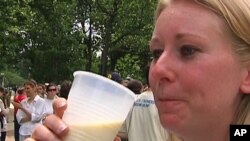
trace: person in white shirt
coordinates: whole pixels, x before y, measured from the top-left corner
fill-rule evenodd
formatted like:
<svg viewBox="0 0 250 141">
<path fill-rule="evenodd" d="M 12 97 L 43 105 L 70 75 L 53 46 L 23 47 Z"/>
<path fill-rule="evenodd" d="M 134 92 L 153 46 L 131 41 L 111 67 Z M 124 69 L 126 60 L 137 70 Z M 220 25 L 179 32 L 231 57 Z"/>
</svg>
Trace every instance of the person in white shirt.
<svg viewBox="0 0 250 141">
<path fill-rule="evenodd" d="M 46 111 L 46 115 L 53 114 L 53 105 L 52 105 L 54 100 L 59 97 L 57 96 L 58 92 L 58 89 L 56 84 L 52 83 L 50 83 L 47 87 L 47 95 L 44 99 L 45 101 Z"/>
<path fill-rule="evenodd" d="M 149 87 L 147 90 L 140 94 L 139 95 L 127 117 L 120 130 L 119 131 L 118 136 L 122 137 L 123 139 L 127 139 L 130 141 L 167 141 L 169 134 L 162 126 L 159 118 L 158 111 L 156 107 L 153 95 L 153 93 Z M 148 86 L 149 86 L 148 79 L 149 65 L 146 69 L 145 74 Z"/>
<path fill-rule="evenodd" d="M 19 141 L 24 141 L 26 138 L 31 137 L 33 131 L 39 123 L 40 125 L 41 123 L 41 121 L 44 116 L 45 116 L 45 112 L 46 112 L 44 99 L 37 95 L 36 90 L 36 82 L 31 80 L 25 83 L 25 90 L 28 97 L 29 98 L 24 99 L 20 104 L 15 102 L 13 102 L 14 107 L 17 107 L 18 109 L 16 116 L 18 123 L 21 125 L 19 131 Z"/>
<path fill-rule="evenodd" d="M 0 129 L 1 133 L 0 131 L 1 140 L 5 140 L 7 127 L 7 123 L 6 116 L 7 116 L 9 112 L 9 108 L 8 108 L 5 106 L 3 101 L 2 100 L 1 98 L 0 101 L 0 118 L 1 126 L 0 124 L 1 128 Z M 0 97 L 3 97 L 5 92 L 5 89 L 2 87 L 0 87 Z"/>
<path fill-rule="evenodd" d="M 47 94 L 46 92 L 46 88 L 45 84 L 39 83 L 37 85 L 37 92 L 40 97 L 45 98 L 46 98 Z"/>
<path fill-rule="evenodd" d="M 167 140 L 169 135 L 167 131 L 163 128 L 160 122 L 157 108 L 156 108 L 154 100 L 152 91 L 151 90 L 147 90 L 138 96 L 138 98 L 126 119 L 122 127 L 119 132 L 119 136 L 123 137 L 121 138 L 126 138 L 130 141 L 165 141 Z"/>
</svg>

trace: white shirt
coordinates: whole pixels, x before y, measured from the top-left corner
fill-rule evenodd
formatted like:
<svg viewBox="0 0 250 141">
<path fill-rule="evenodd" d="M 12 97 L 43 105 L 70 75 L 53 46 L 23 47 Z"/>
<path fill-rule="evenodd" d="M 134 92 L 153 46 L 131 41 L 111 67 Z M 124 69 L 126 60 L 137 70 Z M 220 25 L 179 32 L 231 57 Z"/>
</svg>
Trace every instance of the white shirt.
<svg viewBox="0 0 250 141">
<path fill-rule="evenodd" d="M 53 110 L 54 112 L 53 107 L 53 101 L 58 97 L 56 96 L 55 95 L 54 99 L 52 99 L 44 98 L 45 102 L 46 112 L 47 115 L 52 114 L 53 114 Z"/>
<path fill-rule="evenodd" d="M 1 132 L 4 131 L 8 130 L 7 129 L 7 121 L 5 115 L 6 117 L 9 113 L 9 108 L 5 108 L 3 101 L 0 99 L 0 113 L 1 111 L 4 116 L 2 120 L 3 124 L 3 128 L 0 128 L 0 135 L 1 137 Z"/>
<path fill-rule="evenodd" d="M 29 98 L 24 99 L 21 103 L 22 106 L 31 113 L 31 121 L 26 122 L 24 123 L 20 123 L 22 119 L 26 117 L 27 116 L 22 110 L 18 109 L 16 116 L 18 123 L 21 125 L 19 130 L 19 134 L 24 136 L 27 135 L 31 135 L 33 131 L 39 123 L 40 125 L 41 123 L 41 121 L 45 114 L 45 112 L 46 112 L 44 99 L 37 95 L 31 103 L 28 103 L 28 100 Z"/>
<path fill-rule="evenodd" d="M 165 141 L 169 138 L 169 133 L 163 128 L 160 122 L 157 108 L 156 108 L 152 91 L 146 91 L 138 96 L 138 98 L 134 104 L 133 108 L 132 108 L 127 117 L 122 127 L 119 132 L 119 134 L 127 136 L 129 141 Z"/>
<path fill-rule="evenodd" d="M 1 111 L 3 115 L 6 116 L 7 116 L 9 112 L 9 108 L 5 108 L 3 101 L 0 99 L 0 113 Z"/>
</svg>

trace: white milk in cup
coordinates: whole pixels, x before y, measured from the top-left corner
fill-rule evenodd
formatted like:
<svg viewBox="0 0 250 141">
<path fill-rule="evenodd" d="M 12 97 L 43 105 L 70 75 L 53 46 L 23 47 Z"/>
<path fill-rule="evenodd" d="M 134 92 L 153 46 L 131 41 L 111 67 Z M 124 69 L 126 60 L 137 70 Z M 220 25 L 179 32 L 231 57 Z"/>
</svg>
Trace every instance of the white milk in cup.
<svg viewBox="0 0 250 141">
<path fill-rule="evenodd" d="M 74 74 L 74 80 L 67 100 L 68 106 L 63 116 L 63 120 L 69 125 L 70 132 L 69 133 L 64 141 L 113 141 L 126 117 L 132 106 L 135 100 L 135 96 L 133 92 L 129 90 L 120 84 L 102 76 L 93 73 L 81 71 L 75 71 Z"/>
</svg>

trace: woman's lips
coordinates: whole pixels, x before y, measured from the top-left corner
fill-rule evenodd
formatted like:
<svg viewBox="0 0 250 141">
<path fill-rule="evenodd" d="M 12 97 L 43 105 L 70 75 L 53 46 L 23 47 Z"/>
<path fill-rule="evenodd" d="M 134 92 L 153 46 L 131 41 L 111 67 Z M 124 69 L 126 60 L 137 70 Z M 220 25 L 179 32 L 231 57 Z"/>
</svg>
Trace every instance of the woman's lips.
<svg viewBox="0 0 250 141">
<path fill-rule="evenodd" d="M 156 100 L 156 104 L 159 110 L 165 112 L 171 112 L 178 111 L 178 109 L 180 109 L 183 105 L 184 103 L 185 105 L 185 101 L 181 99 L 177 98 L 163 98 L 165 99 L 160 99 Z"/>
</svg>

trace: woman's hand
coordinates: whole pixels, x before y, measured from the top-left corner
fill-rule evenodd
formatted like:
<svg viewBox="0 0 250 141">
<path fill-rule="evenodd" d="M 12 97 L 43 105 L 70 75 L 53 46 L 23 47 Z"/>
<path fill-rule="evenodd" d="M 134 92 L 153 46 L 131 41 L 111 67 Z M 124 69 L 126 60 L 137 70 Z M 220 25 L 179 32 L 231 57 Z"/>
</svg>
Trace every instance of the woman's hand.
<svg viewBox="0 0 250 141">
<path fill-rule="evenodd" d="M 67 134 L 69 130 L 69 128 L 61 119 L 64 112 L 67 106 L 67 103 L 65 99 L 63 98 L 58 98 L 54 101 L 53 106 L 55 114 L 47 116 L 43 119 L 43 125 L 39 125 L 34 131 L 31 138 L 26 139 L 25 141 L 35 141 L 37 140 L 42 141 L 61 141 Z"/>
<path fill-rule="evenodd" d="M 22 105 L 21 104 L 16 102 L 12 102 L 13 106 L 16 108 L 21 109 L 22 107 Z"/>
<path fill-rule="evenodd" d="M 69 131 L 69 127 L 63 122 L 61 118 L 62 118 L 63 114 L 66 109 L 67 105 L 67 101 L 63 98 L 58 98 L 54 101 L 53 106 L 54 112 L 55 114 L 47 116 L 45 117 L 47 118 L 43 119 L 43 125 L 39 125 L 34 131 L 31 138 L 26 139 L 25 141 L 62 141 L 63 138 L 67 135 Z M 117 137 L 113 140 L 116 141 L 120 141 L 122 140 L 118 137 Z"/>
<path fill-rule="evenodd" d="M 121 141 L 121 138 L 117 136 L 118 137 L 115 137 L 114 141 Z"/>
</svg>

